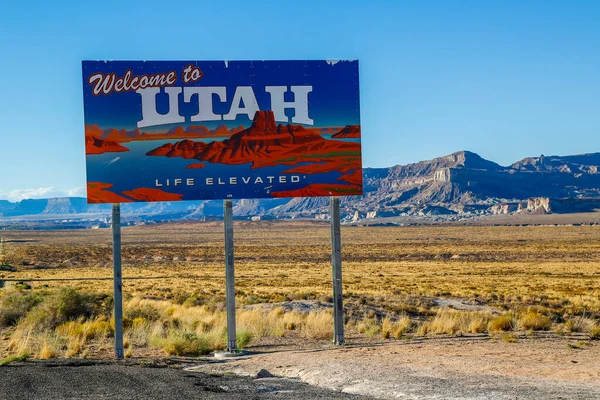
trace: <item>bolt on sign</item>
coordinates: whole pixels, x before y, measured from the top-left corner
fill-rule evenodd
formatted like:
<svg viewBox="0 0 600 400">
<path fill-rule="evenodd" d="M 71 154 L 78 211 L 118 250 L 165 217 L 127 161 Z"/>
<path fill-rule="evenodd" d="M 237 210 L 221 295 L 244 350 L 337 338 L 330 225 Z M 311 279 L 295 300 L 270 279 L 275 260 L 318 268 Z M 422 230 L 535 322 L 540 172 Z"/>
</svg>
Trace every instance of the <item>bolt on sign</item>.
<svg viewBox="0 0 600 400">
<path fill-rule="evenodd" d="M 82 61 L 83 76 L 88 203 L 113 203 L 221 199 L 362 195 L 362 175 L 358 61 L 313 61 Z"/>
</svg>

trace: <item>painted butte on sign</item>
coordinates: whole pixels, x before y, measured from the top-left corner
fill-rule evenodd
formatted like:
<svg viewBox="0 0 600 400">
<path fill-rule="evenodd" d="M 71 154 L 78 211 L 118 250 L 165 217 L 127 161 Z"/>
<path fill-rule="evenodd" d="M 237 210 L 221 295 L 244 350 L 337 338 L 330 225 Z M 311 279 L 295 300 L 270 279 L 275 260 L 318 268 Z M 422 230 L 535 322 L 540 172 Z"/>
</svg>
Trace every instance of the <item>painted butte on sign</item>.
<svg viewBox="0 0 600 400">
<path fill-rule="evenodd" d="M 88 187 L 88 201 L 93 203 L 147 201 L 206 200 L 210 199 L 357 195 L 362 193 L 362 179 L 357 64 L 352 62 L 335 64 L 322 61 L 281 61 L 277 62 L 170 62 L 84 62 L 84 90 Z M 120 153 L 117 158 L 106 153 Z"/>
</svg>

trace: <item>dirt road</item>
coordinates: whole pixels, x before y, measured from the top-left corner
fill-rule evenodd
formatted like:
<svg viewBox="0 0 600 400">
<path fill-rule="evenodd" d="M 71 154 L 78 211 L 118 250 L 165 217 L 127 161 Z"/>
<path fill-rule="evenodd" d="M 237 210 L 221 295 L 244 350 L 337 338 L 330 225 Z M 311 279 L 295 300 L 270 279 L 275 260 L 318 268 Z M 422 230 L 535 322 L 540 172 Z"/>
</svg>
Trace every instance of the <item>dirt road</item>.
<svg viewBox="0 0 600 400">
<path fill-rule="evenodd" d="M 310 384 L 347 393 L 370 395 L 387 399 L 600 399 L 600 342 L 561 338 L 550 338 L 520 339 L 516 344 L 482 338 L 457 338 L 352 346 L 337 348 L 331 346 L 303 350 L 284 348 L 270 348 L 261 353 L 238 359 L 216 364 L 203 364 L 196 367 L 196 371 L 231 372 L 239 374 L 253 374 L 263 368 L 278 376 L 299 378 Z"/>
</svg>

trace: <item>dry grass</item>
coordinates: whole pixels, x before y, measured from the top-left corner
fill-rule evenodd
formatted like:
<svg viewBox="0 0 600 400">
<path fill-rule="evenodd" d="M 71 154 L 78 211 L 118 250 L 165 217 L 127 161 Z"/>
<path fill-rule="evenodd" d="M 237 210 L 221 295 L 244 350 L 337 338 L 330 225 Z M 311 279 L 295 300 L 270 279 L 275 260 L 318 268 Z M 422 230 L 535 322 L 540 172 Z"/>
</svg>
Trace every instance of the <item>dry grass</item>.
<svg viewBox="0 0 600 400">
<path fill-rule="evenodd" d="M 488 329 L 490 332 L 509 331 L 514 329 L 516 325 L 515 316 L 511 313 L 507 313 L 502 315 L 495 317 L 490 320 L 488 324 Z"/>
<path fill-rule="evenodd" d="M 29 354 L 27 353 L 22 353 L 20 354 L 16 354 L 10 355 L 2 359 L 0 359 L 0 366 L 4 366 L 14 362 L 17 362 L 24 361 L 29 358 Z"/>
<path fill-rule="evenodd" d="M 297 330 L 301 329 L 303 325 L 306 316 L 304 314 L 294 311 L 290 311 L 282 314 L 282 320 L 283 328 L 290 331 Z"/>
<path fill-rule="evenodd" d="M 439 311 L 435 317 L 430 322 L 426 322 L 420 329 L 420 335 L 433 334 L 446 334 L 450 335 L 476 333 L 482 333 L 487 331 L 487 326 L 491 316 L 489 313 L 475 312 L 468 312 L 453 310 L 444 310 Z"/>
<path fill-rule="evenodd" d="M 407 316 L 403 314 L 399 319 L 395 321 L 391 318 L 387 317 L 382 321 L 381 328 L 382 339 L 388 339 L 392 338 L 398 339 L 402 338 L 406 334 L 410 333 L 417 324 L 413 321 Z"/>
<path fill-rule="evenodd" d="M 311 311 L 306 318 L 303 328 L 303 332 L 306 337 L 312 339 L 331 339 L 333 336 L 333 314 L 329 311 Z"/>
<path fill-rule="evenodd" d="M 257 338 L 272 337 L 280 337 L 284 335 L 284 328 L 281 319 L 282 314 L 281 310 L 275 309 L 269 312 L 266 312 L 260 308 L 256 308 L 251 310 L 243 310 L 238 313 L 237 318 L 237 323 L 241 328 L 246 330 L 251 333 L 253 337 Z"/>
<path fill-rule="evenodd" d="M 600 263 L 600 227 L 422 227 L 400 228 L 343 228 L 345 293 L 350 300 L 364 296 L 372 298 L 392 311 L 410 313 L 426 311 L 406 304 L 405 297 L 456 297 L 472 299 L 503 309 L 536 306 L 559 311 L 567 317 L 600 313 Z M 221 224 L 206 223 L 123 228 L 125 292 L 135 296 L 154 296 L 182 302 L 191 299 L 201 302 L 224 298 L 223 250 Z M 241 305 L 295 299 L 317 299 L 331 295 L 328 225 L 324 224 L 283 223 L 236 224 L 236 244 L 237 288 Z M 112 290 L 110 262 L 111 258 L 110 232 L 102 231 L 78 231 L 75 240 L 71 232 L 7 232 L 8 239 L 41 241 L 33 243 L 7 243 L 7 259 L 19 269 L 9 276 L 14 279 L 91 277 L 107 279 L 98 281 L 73 281 L 68 284 L 84 291 L 103 291 L 108 293 Z M 50 288 L 65 285 L 59 281 L 33 282 L 36 288 L 47 284 Z"/>
<path fill-rule="evenodd" d="M 376 317 L 368 316 L 356 323 L 356 329 L 359 333 L 364 334 L 366 338 L 372 339 L 376 337 L 380 333 L 382 329 L 382 324 Z"/>
<path fill-rule="evenodd" d="M 507 343 L 514 343 L 518 342 L 518 341 L 517 337 L 513 334 L 504 332 L 503 331 L 500 335 L 502 342 Z"/>
<path fill-rule="evenodd" d="M 344 259 L 344 290 L 349 329 L 368 337 L 398 338 L 415 333 L 421 335 L 448 334 L 452 335 L 550 329 L 593 335 L 600 319 L 600 226 L 544 227 L 483 227 L 429 226 L 431 227 L 343 227 Z M 33 291 L 15 291 L 16 282 L 6 282 L 6 288 L 0 290 L 0 330 L 11 331 L 11 352 L 18 351 L 24 341 L 33 357 L 42 356 L 41 349 L 51 347 L 62 357 L 69 349 L 72 354 L 82 356 L 94 341 L 94 348 L 110 348 L 111 334 L 108 297 L 112 290 L 110 230 L 68 232 L 5 232 L 5 262 L 17 268 L 15 272 L 3 272 L 5 280 L 26 281 L 33 279 L 50 279 L 30 282 Z M 199 344 L 193 335 L 215 347 L 224 346 L 224 284 L 222 223 L 184 223 L 139 227 L 124 227 L 123 232 L 125 315 L 125 336 L 132 356 L 160 341 L 179 343 L 184 339 Z M 329 226 L 325 224 L 290 222 L 236 222 L 236 288 L 238 305 L 298 300 L 329 301 L 331 294 Z M 312 315 L 280 310 L 264 311 L 257 309 L 241 309 L 238 314 L 238 330 L 246 343 L 298 332 L 306 337 L 331 338 L 330 315 Z M 68 284 L 84 297 L 71 296 L 66 309 L 41 310 L 40 297 L 45 290 L 52 294 Z M 472 312 L 442 309 L 434 301 L 441 298 L 461 299 L 494 310 Z M 86 326 L 86 334 L 56 332 L 58 327 L 73 321 Z M 91 308 L 77 306 L 88 303 L 87 293 L 98 293 Z M 34 327 L 42 325 L 53 327 L 42 336 Z M 81 276 L 98 280 L 72 280 Z M 62 303 L 57 294 L 52 301 Z M 99 328 L 88 327 L 95 322 Z"/>
<path fill-rule="evenodd" d="M 112 346 L 115 322 L 103 314 L 93 313 L 87 316 L 80 315 L 80 308 L 93 309 L 96 296 L 90 295 L 84 296 L 70 290 L 46 293 L 38 306 L 31 309 L 19 322 L 11 335 L 8 350 L 14 354 L 28 353 L 39 359 L 62 357 L 87 357 L 91 348 L 101 347 L 108 349 Z M 124 303 L 124 346 L 127 350 L 128 357 L 135 356 L 136 352 L 157 349 L 169 355 L 184 356 L 194 356 L 224 349 L 226 345 L 226 312 L 207 305 L 197 306 L 180 305 L 166 300 L 153 300 L 135 297 Z M 251 309 L 242 309 L 237 312 L 237 337 L 239 349 L 246 347 L 255 339 L 284 337 L 285 332 L 300 329 L 308 339 L 331 339 L 333 319 L 330 311 L 317 311 L 306 314 L 294 311 L 286 312 L 281 308 L 275 308 L 269 311 L 258 307 Z M 78 307 L 69 309 L 73 314 L 61 314 L 64 321 L 60 325 L 46 324 L 48 320 L 55 321 L 58 313 L 55 308 L 64 309 L 64 302 L 57 302 L 57 298 L 65 300 L 64 293 L 71 293 L 67 300 L 73 296 L 87 299 L 87 303 L 77 303 Z M 49 319 L 39 317 L 41 310 L 54 317 Z M 22 296 L 30 295 L 23 292 Z"/>
<path fill-rule="evenodd" d="M 51 339 L 46 339 L 48 340 L 44 341 L 41 348 L 37 358 L 42 359 L 49 359 L 56 358 L 58 354 L 55 343 L 51 343 Z"/>
<path fill-rule="evenodd" d="M 594 321 L 588 318 L 583 317 L 578 317 L 572 318 L 568 320 L 564 323 L 564 331 L 570 333 L 574 333 L 587 332 L 594 328 Z"/>
<path fill-rule="evenodd" d="M 537 311 L 531 310 L 521 315 L 517 322 L 519 327 L 524 330 L 549 330 L 551 326 L 551 320 L 546 316 L 541 314 Z"/>
<path fill-rule="evenodd" d="M 594 340 L 600 340 L 600 325 L 594 325 L 590 330 L 590 338 Z"/>
</svg>

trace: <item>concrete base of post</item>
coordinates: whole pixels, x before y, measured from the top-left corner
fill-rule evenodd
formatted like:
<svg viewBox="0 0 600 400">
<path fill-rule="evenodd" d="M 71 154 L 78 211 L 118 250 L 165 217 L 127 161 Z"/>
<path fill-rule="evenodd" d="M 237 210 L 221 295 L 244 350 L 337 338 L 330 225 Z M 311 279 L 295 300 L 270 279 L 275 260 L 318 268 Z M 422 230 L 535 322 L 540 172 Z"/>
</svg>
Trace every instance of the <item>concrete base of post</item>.
<svg viewBox="0 0 600 400">
<path fill-rule="evenodd" d="M 234 351 L 216 351 L 213 353 L 213 357 L 217 359 L 222 359 L 238 357 L 250 354 L 246 351 L 242 350 L 236 350 Z"/>
</svg>

